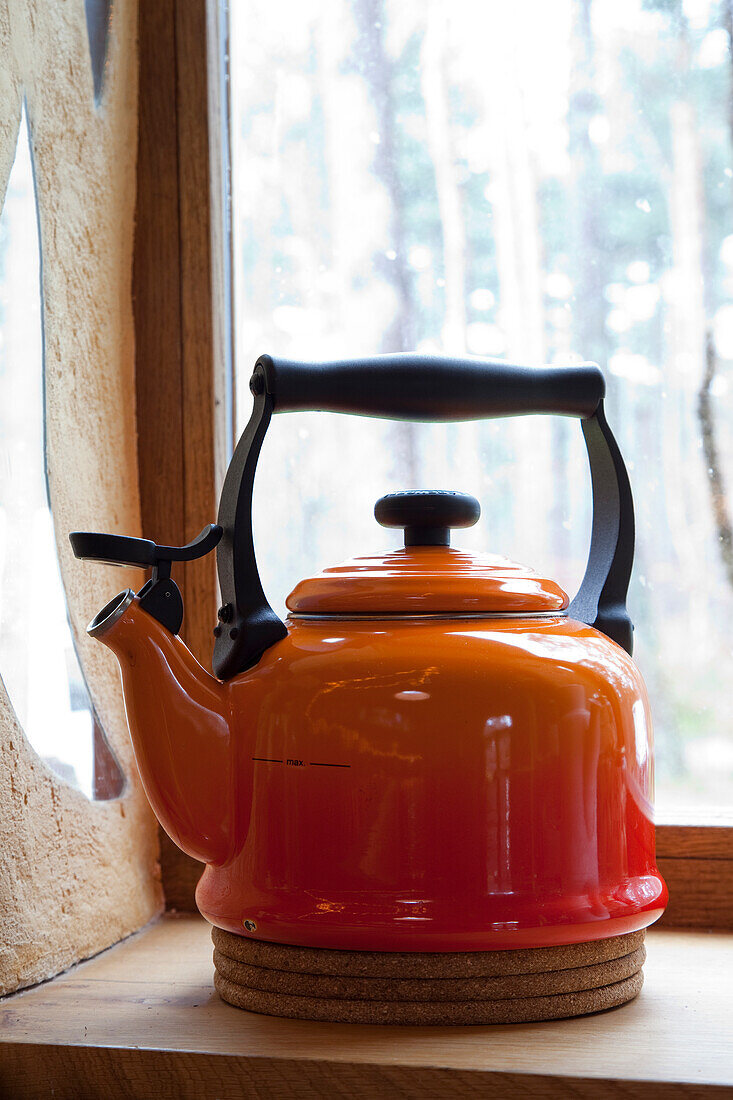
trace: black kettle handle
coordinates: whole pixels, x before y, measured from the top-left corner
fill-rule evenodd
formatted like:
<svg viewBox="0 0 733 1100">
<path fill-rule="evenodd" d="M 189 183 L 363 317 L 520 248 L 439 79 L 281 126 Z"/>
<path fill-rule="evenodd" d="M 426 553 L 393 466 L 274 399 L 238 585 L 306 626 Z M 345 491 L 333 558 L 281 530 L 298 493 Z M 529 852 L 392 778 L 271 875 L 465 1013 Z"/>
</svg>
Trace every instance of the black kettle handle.
<svg viewBox="0 0 733 1100">
<path fill-rule="evenodd" d="M 252 530 L 252 496 L 257 460 L 272 413 L 300 410 L 329 411 L 413 421 L 462 421 L 528 414 L 546 413 L 580 418 L 590 463 L 593 498 L 593 522 L 589 560 L 581 586 L 568 611 L 571 616 L 598 628 L 631 653 L 633 628 L 625 604 L 634 553 L 634 512 L 628 473 L 603 411 L 605 384 L 601 368 L 591 363 L 562 367 L 526 367 L 489 359 L 398 354 L 320 363 L 303 363 L 262 355 L 256 362 L 250 385 L 255 400 L 252 416 L 236 447 L 222 490 L 218 524 L 224 531 L 216 553 L 222 599 L 213 662 L 214 673 L 225 680 L 256 664 L 266 649 L 286 635 L 286 628 L 267 602 L 257 569 Z"/>
<path fill-rule="evenodd" d="M 257 361 L 250 385 L 254 392 L 263 386 L 274 398 L 274 411 L 318 410 L 411 421 L 466 421 L 538 413 L 583 417 L 592 415 L 605 393 L 605 382 L 599 367 L 591 363 L 560 367 L 531 367 L 515 365 L 499 359 L 463 358 L 409 354 L 388 354 L 370 358 L 319 363 L 303 363 L 262 355 Z"/>
</svg>

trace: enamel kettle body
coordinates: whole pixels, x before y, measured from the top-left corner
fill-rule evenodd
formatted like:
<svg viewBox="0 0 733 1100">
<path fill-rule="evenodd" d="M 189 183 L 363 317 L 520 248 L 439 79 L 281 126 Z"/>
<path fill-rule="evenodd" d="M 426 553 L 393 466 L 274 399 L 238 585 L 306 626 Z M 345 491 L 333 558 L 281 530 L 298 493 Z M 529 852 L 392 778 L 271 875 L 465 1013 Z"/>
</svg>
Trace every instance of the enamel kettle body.
<svg viewBox="0 0 733 1100">
<path fill-rule="evenodd" d="M 313 365 L 260 357 L 253 377 L 254 413 L 229 467 L 218 522 L 187 548 L 159 547 L 141 540 L 77 533 L 71 539 L 77 556 L 152 566 L 153 576 L 137 596 L 124 592 L 96 617 L 89 631 L 114 649 L 121 666 L 128 718 L 141 776 L 154 810 L 176 844 L 207 864 L 196 895 L 205 918 L 229 932 L 286 944 L 370 951 L 482 951 L 579 943 L 643 929 L 662 914 L 667 890 L 655 866 L 651 724 L 645 687 L 630 654 L 632 632 L 624 604 L 633 554 L 633 511 L 626 470 L 602 412 L 603 378 L 596 366 L 525 369 L 497 361 L 385 355 L 368 361 Z M 380 523 L 405 529 L 405 548 L 379 557 L 353 559 L 295 587 L 286 626 L 269 607 L 259 583 L 251 534 L 251 498 L 257 456 L 272 412 L 314 408 L 409 419 L 458 420 L 533 412 L 578 416 L 582 423 L 593 479 L 594 517 L 589 565 L 581 588 L 572 603 L 557 585 L 500 558 L 467 554 L 450 546 L 449 529 L 475 523 L 479 505 L 461 494 L 405 493 L 382 498 L 376 509 Z M 205 672 L 178 637 L 182 608 L 169 563 L 204 554 L 216 543 L 222 594 L 212 675 Z"/>
</svg>

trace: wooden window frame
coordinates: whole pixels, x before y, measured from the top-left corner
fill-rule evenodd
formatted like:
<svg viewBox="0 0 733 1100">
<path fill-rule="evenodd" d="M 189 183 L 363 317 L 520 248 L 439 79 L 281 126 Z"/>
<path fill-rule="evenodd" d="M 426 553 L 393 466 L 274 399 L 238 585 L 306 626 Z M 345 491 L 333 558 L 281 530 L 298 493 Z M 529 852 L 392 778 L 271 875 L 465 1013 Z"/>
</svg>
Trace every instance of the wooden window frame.
<svg viewBox="0 0 733 1100">
<path fill-rule="evenodd" d="M 664 927 L 718 930 L 733 930 L 733 815 L 721 814 L 715 817 L 711 815 L 710 823 L 700 824 L 692 819 L 690 823 L 658 824 L 656 829 L 657 864 L 669 890 L 670 898 L 668 907 L 660 923 Z"/>
<path fill-rule="evenodd" d="M 226 0 L 160 0 L 139 4 L 139 131 L 134 279 L 139 477 L 144 536 L 168 543 L 188 541 L 207 521 L 213 521 L 233 436 L 232 322 L 228 144 L 228 81 L 224 66 L 228 11 Z M 657 827 L 658 865 L 670 888 L 670 904 L 662 923 L 670 927 L 733 929 L 733 814 L 710 824 L 665 824 Z M 218 590 L 212 556 L 184 566 L 182 581 L 186 611 L 183 635 L 205 664 L 212 645 L 211 631 Z M 194 887 L 203 867 L 179 851 L 161 831 L 163 881 L 168 908 L 195 910 Z"/>
<path fill-rule="evenodd" d="M 138 4 L 139 47 L 137 197 L 133 276 L 139 486 L 143 535 L 158 542 L 181 545 L 195 536 L 205 523 L 216 520 L 219 489 L 226 470 L 233 429 L 230 248 L 227 138 L 229 113 L 228 90 L 222 46 L 228 16 L 227 5 L 219 0 L 159 0 Z M 182 636 L 205 666 L 211 650 L 217 590 L 214 556 L 210 555 L 175 571 L 183 592 L 185 612 Z M 167 908 L 195 910 L 194 890 L 203 867 L 178 849 L 161 829 L 161 865 Z"/>
</svg>

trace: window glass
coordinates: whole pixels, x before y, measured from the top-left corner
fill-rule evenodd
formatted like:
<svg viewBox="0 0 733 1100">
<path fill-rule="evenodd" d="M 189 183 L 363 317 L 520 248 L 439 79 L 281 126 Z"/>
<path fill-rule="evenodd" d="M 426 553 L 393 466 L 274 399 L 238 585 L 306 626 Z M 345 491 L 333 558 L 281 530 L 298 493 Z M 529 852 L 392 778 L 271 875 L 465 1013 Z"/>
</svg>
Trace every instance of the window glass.
<svg viewBox="0 0 733 1100">
<path fill-rule="evenodd" d="M 496 5 L 463 0 L 244 0 L 232 6 L 233 163 L 237 362 L 240 430 L 250 413 L 247 380 L 254 360 L 262 351 L 302 359 L 406 350 L 499 356 L 530 363 L 596 360 L 608 378 L 607 414 L 630 470 L 637 511 L 637 553 L 629 604 L 636 627 L 636 658 L 648 685 L 656 723 L 657 800 L 661 816 L 733 803 L 733 730 L 729 693 L 733 677 L 733 389 L 733 271 L 730 42 L 719 4 L 700 0 L 563 0 Z M 453 426 L 414 426 L 315 414 L 275 416 L 262 456 L 255 497 L 256 540 L 263 581 L 278 608 L 298 578 L 346 556 L 398 543 L 371 518 L 375 497 L 398 488 L 452 488 L 475 493 L 484 507 L 481 525 L 460 537 L 461 544 L 507 554 L 559 580 L 572 594 L 582 575 L 589 538 L 591 496 L 578 424 L 545 418 Z"/>
<path fill-rule="evenodd" d="M 91 798 L 111 798 L 120 793 L 123 779 L 96 719 L 72 641 L 49 504 L 45 461 L 42 311 L 40 289 L 40 257 L 35 194 L 25 115 L 0 219 L 0 676 L 17 716 L 33 748 L 58 775 Z"/>
</svg>

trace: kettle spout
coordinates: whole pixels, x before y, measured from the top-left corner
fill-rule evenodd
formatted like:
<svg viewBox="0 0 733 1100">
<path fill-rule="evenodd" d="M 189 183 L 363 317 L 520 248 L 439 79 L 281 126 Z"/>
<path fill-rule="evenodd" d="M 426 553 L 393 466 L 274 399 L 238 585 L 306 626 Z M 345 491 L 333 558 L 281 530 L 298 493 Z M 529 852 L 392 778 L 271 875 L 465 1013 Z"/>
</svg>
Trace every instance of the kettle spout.
<svg viewBox="0 0 733 1100">
<path fill-rule="evenodd" d="M 147 797 L 161 825 L 177 846 L 194 858 L 205 863 L 224 863 L 229 856 L 234 834 L 234 770 L 232 765 L 227 686 L 205 671 L 181 639 L 140 606 L 140 602 L 130 589 L 119 594 L 95 617 L 87 631 L 114 651 L 121 669 L 124 700 L 136 761 Z"/>
</svg>

